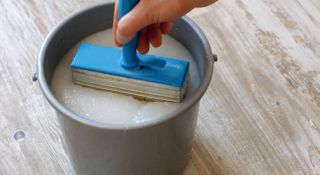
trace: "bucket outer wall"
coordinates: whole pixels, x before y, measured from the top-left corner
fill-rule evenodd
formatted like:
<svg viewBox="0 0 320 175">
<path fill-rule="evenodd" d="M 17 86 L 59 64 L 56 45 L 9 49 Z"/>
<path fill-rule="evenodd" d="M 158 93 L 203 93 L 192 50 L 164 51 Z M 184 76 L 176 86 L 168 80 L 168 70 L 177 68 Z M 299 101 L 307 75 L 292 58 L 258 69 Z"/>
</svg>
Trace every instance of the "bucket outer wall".
<svg viewBox="0 0 320 175">
<path fill-rule="evenodd" d="M 171 121 L 150 127 L 128 131 L 122 131 L 104 130 L 86 126 L 74 121 L 68 117 L 61 115 L 59 116 L 68 147 L 73 161 L 73 165 L 78 175 L 110 175 L 108 174 L 117 175 L 177 175 L 181 174 L 191 157 L 190 153 L 192 146 L 192 141 L 195 128 L 198 110 L 198 103 L 180 116 Z"/>
</svg>

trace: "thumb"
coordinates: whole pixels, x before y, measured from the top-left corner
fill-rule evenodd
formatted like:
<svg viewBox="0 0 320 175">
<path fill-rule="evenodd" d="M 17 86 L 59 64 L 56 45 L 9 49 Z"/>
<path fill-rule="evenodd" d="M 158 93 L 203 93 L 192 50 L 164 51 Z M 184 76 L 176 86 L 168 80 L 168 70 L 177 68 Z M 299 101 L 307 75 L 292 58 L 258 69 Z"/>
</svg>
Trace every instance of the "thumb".
<svg viewBox="0 0 320 175">
<path fill-rule="evenodd" d="M 153 23 L 152 15 L 149 11 L 148 8 L 143 8 L 143 6 L 141 2 L 139 2 L 130 12 L 123 17 L 121 19 L 118 23 L 117 27 L 116 36 L 116 40 L 121 43 L 123 44 L 129 42 L 135 35 L 138 32 L 145 27 Z"/>
</svg>

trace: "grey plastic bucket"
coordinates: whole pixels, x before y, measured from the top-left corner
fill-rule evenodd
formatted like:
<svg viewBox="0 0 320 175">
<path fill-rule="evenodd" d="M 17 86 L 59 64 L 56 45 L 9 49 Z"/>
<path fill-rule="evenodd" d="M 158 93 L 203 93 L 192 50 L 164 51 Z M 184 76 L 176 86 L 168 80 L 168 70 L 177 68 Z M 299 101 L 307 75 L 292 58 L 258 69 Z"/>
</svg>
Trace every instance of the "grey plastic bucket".
<svg viewBox="0 0 320 175">
<path fill-rule="evenodd" d="M 85 118 L 74 113 L 61 104 L 55 97 L 52 92 L 50 86 L 53 73 L 60 60 L 67 51 L 78 42 L 85 37 L 102 30 L 112 27 L 113 13 L 113 4 L 107 3 L 100 3 L 82 10 L 72 15 L 64 20 L 50 33 L 42 47 L 37 65 L 37 72 L 34 78 L 38 79 L 42 92 L 52 106 L 56 109 L 67 147 L 70 154 L 74 169 L 78 175 L 169 175 L 181 174 L 186 166 L 191 157 L 192 140 L 194 135 L 198 115 L 199 101 L 207 89 L 210 82 L 213 70 L 214 60 L 208 42 L 200 29 L 189 18 L 185 17 L 177 21 L 171 34 L 174 38 L 183 44 L 192 54 L 200 71 L 201 81 L 201 85 L 192 96 L 185 99 L 179 109 L 167 115 L 156 117 L 152 120 L 135 124 L 109 124 L 96 122 Z"/>
</svg>

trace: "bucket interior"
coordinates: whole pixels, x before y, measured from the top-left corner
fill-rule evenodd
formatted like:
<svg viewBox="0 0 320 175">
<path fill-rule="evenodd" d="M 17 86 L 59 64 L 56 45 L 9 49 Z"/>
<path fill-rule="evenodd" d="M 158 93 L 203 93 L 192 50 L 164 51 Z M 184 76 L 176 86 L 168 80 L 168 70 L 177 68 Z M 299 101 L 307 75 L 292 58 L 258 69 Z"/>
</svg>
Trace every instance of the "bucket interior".
<svg viewBox="0 0 320 175">
<path fill-rule="evenodd" d="M 42 49 L 43 68 L 44 78 L 45 82 L 49 88 L 51 88 L 50 84 L 56 67 L 65 54 L 75 45 L 83 39 L 97 32 L 111 28 L 113 23 L 113 16 L 114 4 L 104 4 L 102 5 L 97 5 L 72 15 L 57 26 L 48 37 L 46 43 Z M 202 34 L 196 26 L 191 21 L 186 18 L 182 18 L 176 22 L 170 35 L 184 46 L 192 55 L 198 69 L 200 78 L 200 86 L 202 85 L 208 69 L 208 55 L 212 53 Z M 189 99 L 194 95 L 190 95 Z M 198 89 L 194 90 L 198 92 Z"/>
</svg>

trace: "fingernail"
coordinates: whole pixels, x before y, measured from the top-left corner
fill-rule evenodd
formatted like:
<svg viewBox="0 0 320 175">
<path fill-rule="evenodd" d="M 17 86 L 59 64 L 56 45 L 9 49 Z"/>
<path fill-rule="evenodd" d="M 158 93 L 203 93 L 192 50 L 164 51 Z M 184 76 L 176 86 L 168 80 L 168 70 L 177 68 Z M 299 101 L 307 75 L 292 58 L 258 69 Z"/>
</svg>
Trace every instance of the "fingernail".
<svg viewBox="0 0 320 175">
<path fill-rule="evenodd" d="M 117 41 L 118 41 L 123 44 L 128 42 L 129 40 L 129 38 L 127 36 L 123 35 L 119 32 L 117 32 Z"/>
</svg>

